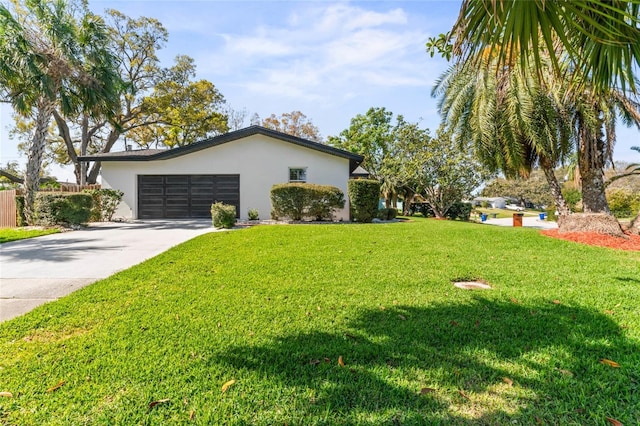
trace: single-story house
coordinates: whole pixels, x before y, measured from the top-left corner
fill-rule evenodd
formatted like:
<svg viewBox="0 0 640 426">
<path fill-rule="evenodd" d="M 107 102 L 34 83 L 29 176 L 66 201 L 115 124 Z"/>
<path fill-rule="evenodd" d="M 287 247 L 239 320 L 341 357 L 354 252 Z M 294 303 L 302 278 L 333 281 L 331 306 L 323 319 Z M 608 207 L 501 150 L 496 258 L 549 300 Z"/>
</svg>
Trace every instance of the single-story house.
<svg viewBox="0 0 640 426">
<path fill-rule="evenodd" d="M 344 192 L 347 203 L 344 208 L 336 213 L 336 219 L 349 220 L 347 185 L 352 173 L 363 160 L 362 156 L 329 146 L 258 126 L 253 126 L 196 142 L 187 146 L 163 150 L 151 149 L 122 151 L 83 156 L 80 161 L 100 161 L 102 165 L 101 177 L 103 188 L 119 189 L 125 194 L 114 217 L 132 219 L 180 218 L 201 218 L 210 217 L 210 207 L 215 201 L 235 205 L 238 218 L 247 219 L 248 209 L 257 209 L 261 219 L 269 219 L 271 210 L 270 189 L 275 184 L 290 182 L 303 182 L 336 186 Z"/>
<path fill-rule="evenodd" d="M 503 197 L 477 197 L 472 200 L 472 204 L 475 206 L 480 206 L 483 202 L 487 202 L 492 208 L 499 209 L 504 209 L 507 203 L 507 199 Z"/>
</svg>

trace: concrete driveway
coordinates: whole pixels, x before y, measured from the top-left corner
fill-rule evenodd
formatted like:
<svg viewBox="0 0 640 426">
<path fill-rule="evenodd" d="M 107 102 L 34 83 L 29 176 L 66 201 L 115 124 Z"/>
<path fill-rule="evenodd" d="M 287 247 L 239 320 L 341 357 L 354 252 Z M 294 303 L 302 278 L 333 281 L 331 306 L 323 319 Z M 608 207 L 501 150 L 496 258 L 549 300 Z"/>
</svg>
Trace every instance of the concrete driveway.
<svg viewBox="0 0 640 426">
<path fill-rule="evenodd" d="M 95 223 L 84 229 L 0 244 L 0 322 L 23 314 L 44 303 L 55 300 L 80 288 L 144 261 L 196 236 L 213 231 L 210 220 L 154 220 L 125 223 Z"/>
</svg>

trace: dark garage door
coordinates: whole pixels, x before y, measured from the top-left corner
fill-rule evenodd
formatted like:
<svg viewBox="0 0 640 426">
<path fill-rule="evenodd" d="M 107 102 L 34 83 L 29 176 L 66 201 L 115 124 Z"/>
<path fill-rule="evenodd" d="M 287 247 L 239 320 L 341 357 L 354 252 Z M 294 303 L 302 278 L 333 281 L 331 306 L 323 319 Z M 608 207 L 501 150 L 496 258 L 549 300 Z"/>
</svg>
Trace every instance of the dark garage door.
<svg viewBox="0 0 640 426">
<path fill-rule="evenodd" d="M 239 175 L 138 175 L 138 218 L 143 219 L 176 218 L 204 218 L 211 217 L 210 212 L 211 203 L 222 202 L 236 206 L 236 213 L 239 217 Z"/>
</svg>

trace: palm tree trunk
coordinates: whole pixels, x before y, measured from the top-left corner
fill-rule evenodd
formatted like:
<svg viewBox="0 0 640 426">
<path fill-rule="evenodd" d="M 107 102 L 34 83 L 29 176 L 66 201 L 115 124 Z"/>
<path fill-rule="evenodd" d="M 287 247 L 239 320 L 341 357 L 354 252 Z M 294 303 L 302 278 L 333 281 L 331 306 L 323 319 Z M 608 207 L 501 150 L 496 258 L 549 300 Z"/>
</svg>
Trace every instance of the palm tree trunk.
<svg viewBox="0 0 640 426">
<path fill-rule="evenodd" d="M 25 200 L 24 209 L 26 220 L 29 225 L 34 225 L 37 220 L 37 215 L 35 209 L 35 200 L 36 194 L 39 188 L 42 159 L 46 145 L 46 140 L 49 122 L 54 110 L 54 103 L 48 100 L 42 100 L 39 104 L 35 124 L 35 130 L 29 148 L 27 158 L 27 164 L 24 182 L 25 190 Z"/>
<path fill-rule="evenodd" d="M 558 211 L 558 215 L 563 216 L 569 215 L 571 211 L 562 194 L 560 185 L 558 182 L 553 169 L 552 164 L 545 156 L 540 159 L 540 165 L 545 175 L 548 185 L 550 186 L 551 192 L 553 196 L 556 209 Z"/>
<path fill-rule="evenodd" d="M 604 171 L 605 162 L 604 157 L 604 144 L 602 132 L 597 132 L 600 134 L 594 134 L 587 129 L 586 126 L 582 126 L 580 133 L 578 166 L 580 170 L 582 187 L 582 200 L 584 213 L 596 213 L 611 214 L 605 194 Z"/>
<path fill-rule="evenodd" d="M 629 230 L 632 234 L 639 235 L 640 235 L 640 211 L 639 211 L 636 217 L 631 221 Z"/>
</svg>

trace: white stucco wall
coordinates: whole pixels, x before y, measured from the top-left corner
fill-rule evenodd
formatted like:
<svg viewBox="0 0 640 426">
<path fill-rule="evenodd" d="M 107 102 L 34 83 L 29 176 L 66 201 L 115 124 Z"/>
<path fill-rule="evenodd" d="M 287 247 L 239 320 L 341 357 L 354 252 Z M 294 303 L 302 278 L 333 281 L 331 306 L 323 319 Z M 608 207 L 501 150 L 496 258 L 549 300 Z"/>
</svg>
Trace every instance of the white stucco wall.
<svg viewBox="0 0 640 426">
<path fill-rule="evenodd" d="M 247 211 L 251 208 L 258 209 L 261 219 L 269 219 L 271 210 L 270 189 L 275 184 L 289 182 L 289 168 L 307 168 L 307 182 L 311 183 L 336 186 L 342 190 L 347 198 L 347 182 L 349 178 L 349 160 L 262 135 L 257 134 L 248 137 L 167 160 L 134 162 L 110 161 L 102 163 L 102 185 L 106 188 L 121 189 L 124 193 L 123 200 L 115 214 L 116 218 L 137 218 L 137 175 L 193 174 L 240 174 L 240 219 L 247 219 Z M 336 213 L 336 219 L 349 220 L 347 204 L 344 209 Z"/>
</svg>

